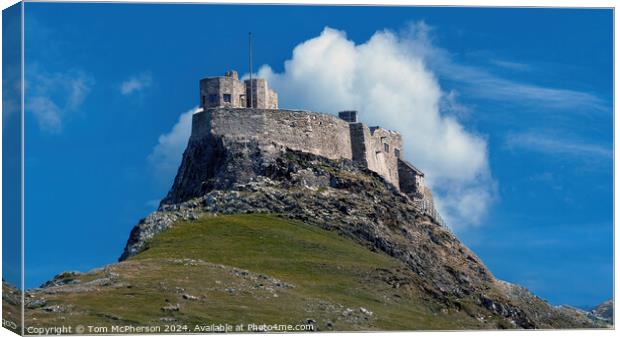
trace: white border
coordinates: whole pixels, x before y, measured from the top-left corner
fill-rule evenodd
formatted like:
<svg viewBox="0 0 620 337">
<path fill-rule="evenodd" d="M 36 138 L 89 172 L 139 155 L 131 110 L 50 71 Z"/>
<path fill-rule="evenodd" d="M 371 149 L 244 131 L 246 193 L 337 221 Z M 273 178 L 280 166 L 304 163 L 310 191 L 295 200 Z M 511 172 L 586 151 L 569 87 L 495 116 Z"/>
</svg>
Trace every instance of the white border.
<svg viewBox="0 0 620 337">
<path fill-rule="evenodd" d="M 596 7 L 603 8 L 610 8 L 615 7 L 615 1 L 605 0 L 580 1 L 578 0 L 524 0 L 520 1 L 498 0 L 493 1 L 485 0 L 478 0 L 474 1 L 466 0 L 441 0 L 437 1 L 429 0 L 335 0 L 248 0 L 241 1 L 229 0 L 219 0 L 215 1 L 211 0 L 202 1 L 192 0 L 130 0 L 126 1 L 108 0 L 99 1 L 95 0 L 25 0 L 25 2 L 56 2 L 79 3 L 155 3 L 218 4 L 275 4 L 298 5 L 362 5 L 385 6 L 430 6 L 434 7 L 449 6 L 488 7 L 559 7 L 592 8 Z"/>
<path fill-rule="evenodd" d="M 524 0 L 520 1 L 498 0 L 493 1 L 485 0 L 441 0 L 437 1 L 429 0 L 389 0 L 385 1 L 375 0 L 315 0 L 309 1 L 287 0 L 256 0 L 236 1 L 226 0 L 212 1 L 162 0 L 95 1 L 86 0 L 78 1 L 53 1 L 27 0 L 24 2 L 49 2 L 100 3 L 105 2 L 144 3 L 177 3 L 234 4 L 281 4 L 304 5 L 348 5 L 415 6 L 435 6 L 498 7 L 538 7 L 585 8 L 616 8 L 616 1 L 604 0 L 581 1 L 577 0 Z M 493 336 L 497 334 L 510 334 L 514 336 L 531 335 L 558 336 L 580 336 L 586 333 L 592 336 L 612 335 L 616 331 L 610 330 L 586 330 L 520 331 L 512 330 L 508 331 L 473 331 L 451 332 L 381 332 L 373 334 L 380 336 L 424 335 L 445 336 L 457 334 L 461 336 Z M 24 7 L 22 3 L 22 66 L 21 74 L 22 86 L 21 108 L 22 148 L 22 175 L 21 179 L 22 197 L 22 290 L 24 287 L 24 254 L 25 250 L 24 241 L 24 180 L 24 102 L 24 33 Z M 616 166 L 614 157 L 614 299 L 618 283 L 615 275 L 618 252 L 615 248 L 615 242 L 618 242 L 618 234 L 615 230 L 616 208 L 619 204 L 615 197 L 616 187 L 616 176 L 620 171 Z M 615 130 L 619 123 L 615 117 L 615 99 L 619 92 L 616 85 L 617 72 L 616 63 L 617 51 L 615 42 L 618 31 L 614 14 L 614 150 L 616 146 Z M 0 0 L 0 6 L 4 9 L 16 3 L 16 0 Z M 367 333 L 345 333 L 349 335 L 360 336 Z M 618 310 L 615 310 L 615 322 L 618 322 Z M 286 333 L 285 336 L 291 336 L 297 334 Z M 23 300 L 22 302 L 22 324 L 23 322 Z M 0 212 L 1 208 L 2 197 L 0 194 Z M 1 175 L 0 177 L 0 190 L 2 186 Z M 2 160 L 0 147 L 0 165 Z M 171 336 L 188 336 L 184 335 L 168 335 Z M 0 138 L 2 132 L 0 127 Z M 0 79 L 2 74 L 0 69 Z"/>
</svg>

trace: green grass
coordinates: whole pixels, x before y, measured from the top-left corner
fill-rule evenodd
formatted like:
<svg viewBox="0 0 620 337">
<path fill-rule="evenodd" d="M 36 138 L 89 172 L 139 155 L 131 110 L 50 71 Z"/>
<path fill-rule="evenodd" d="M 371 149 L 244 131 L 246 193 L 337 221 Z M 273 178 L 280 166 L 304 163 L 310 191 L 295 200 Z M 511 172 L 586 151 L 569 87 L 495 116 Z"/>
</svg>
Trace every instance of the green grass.
<svg viewBox="0 0 620 337">
<path fill-rule="evenodd" d="M 97 322 L 111 324 L 127 323 L 138 324 L 157 324 L 163 316 L 188 324 L 221 323 L 235 324 L 262 323 L 297 324 L 313 318 L 323 330 L 329 320 L 336 330 L 358 330 L 457 329 L 478 327 L 478 322 L 461 312 L 439 313 L 433 305 L 423 301 L 419 292 L 415 287 L 394 288 L 379 276 L 380 273 L 405 277 L 412 274 L 401 262 L 385 254 L 372 251 L 335 233 L 273 215 L 250 215 L 208 216 L 195 221 L 178 223 L 172 229 L 160 234 L 148 243 L 148 249 L 124 262 L 109 267 L 120 276 L 120 281 L 131 286 L 103 287 L 97 291 L 48 296 L 48 302 L 74 306 L 71 312 L 63 314 L 65 323 Z M 295 287 L 267 291 L 255 280 L 244 279 L 229 273 L 231 266 L 276 278 Z M 28 317 L 37 317 L 37 325 L 58 323 L 58 314 L 32 310 Z M 354 319 L 341 313 L 349 307 L 359 316 L 360 306 L 375 313 L 370 317 Z M 172 259 L 188 259 L 201 260 L 207 263 L 195 266 L 174 263 Z M 182 305 L 179 312 L 165 313 L 160 309 L 170 303 Z M 190 301 L 182 298 L 182 292 L 201 297 L 200 301 Z M 101 277 L 91 273 L 76 277 L 87 279 Z M 228 292 L 228 288 L 238 289 L 233 293 Z"/>
<path fill-rule="evenodd" d="M 158 258 L 191 258 L 238 267 L 287 279 L 291 282 L 313 288 L 320 286 L 336 286 L 342 282 L 348 285 L 349 278 L 379 266 L 383 268 L 396 268 L 401 264 L 386 255 L 373 252 L 337 234 L 297 222 L 290 221 L 271 215 L 237 215 L 210 218 L 188 223 L 184 223 L 171 230 L 160 235 L 148 244 L 151 248 L 135 257 L 136 260 Z"/>
</svg>

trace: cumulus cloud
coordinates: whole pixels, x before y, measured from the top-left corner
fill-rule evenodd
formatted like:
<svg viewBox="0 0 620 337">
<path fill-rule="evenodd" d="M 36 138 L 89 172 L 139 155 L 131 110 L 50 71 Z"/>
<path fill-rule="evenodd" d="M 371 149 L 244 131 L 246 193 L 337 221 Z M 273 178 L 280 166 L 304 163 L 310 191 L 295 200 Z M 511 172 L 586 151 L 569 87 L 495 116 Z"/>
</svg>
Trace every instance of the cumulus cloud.
<svg viewBox="0 0 620 337">
<path fill-rule="evenodd" d="M 148 87 L 152 84 L 152 76 L 148 73 L 143 73 L 138 75 L 132 76 L 120 84 L 119 89 L 122 95 L 127 96 L 140 91 Z"/>
<path fill-rule="evenodd" d="M 64 121 L 79 109 L 90 91 L 94 81 L 91 77 L 82 71 L 75 71 L 48 73 L 35 65 L 31 67 L 32 71 L 27 73 L 28 76 L 25 81 L 26 101 L 26 110 L 34 115 L 41 130 L 51 133 L 58 133 L 62 132 Z"/>
<path fill-rule="evenodd" d="M 413 26 L 406 34 L 397 34 L 390 31 L 378 31 L 366 42 L 357 44 L 348 39 L 345 32 L 326 27 L 321 34 L 296 46 L 290 59 L 285 62 L 283 73 L 274 72 L 270 66 L 264 65 L 259 69 L 258 76 L 266 78 L 279 94 L 281 107 L 301 108 L 330 113 L 350 109 L 358 110 L 363 121 L 371 125 L 378 125 L 401 132 L 405 146 L 404 157 L 426 171 L 428 184 L 434 189 L 440 209 L 453 227 L 479 223 L 493 199 L 494 185 L 488 163 L 487 139 L 462 125 L 455 115 L 439 108 L 447 102 L 451 106 L 458 107 L 455 94 L 443 92 L 434 73 L 427 67 L 427 59 L 435 53 L 428 39 L 428 27 L 421 23 Z"/>
<path fill-rule="evenodd" d="M 149 155 L 148 160 L 154 169 L 154 173 L 158 180 L 164 184 L 169 184 L 173 180 L 181 161 L 183 151 L 184 151 L 191 133 L 191 123 L 193 114 L 200 110 L 197 106 L 181 114 L 178 120 L 171 130 L 159 136 L 158 142 Z"/>
</svg>

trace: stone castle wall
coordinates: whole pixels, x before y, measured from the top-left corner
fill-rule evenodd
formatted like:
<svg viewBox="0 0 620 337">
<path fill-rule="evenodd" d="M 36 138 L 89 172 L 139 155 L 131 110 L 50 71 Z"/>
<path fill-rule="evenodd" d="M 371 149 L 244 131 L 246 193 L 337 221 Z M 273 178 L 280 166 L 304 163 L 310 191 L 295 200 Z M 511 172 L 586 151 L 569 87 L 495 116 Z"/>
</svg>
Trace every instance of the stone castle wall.
<svg viewBox="0 0 620 337">
<path fill-rule="evenodd" d="M 369 144 L 367 148 L 371 150 L 367 152 L 368 168 L 376 172 L 378 172 L 394 185 L 398 187 L 399 185 L 398 162 L 402 149 L 402 140 L 399 133 L 385 129 L 376 127 L 369 127 L 370 137 L 367 141 Z"/>
<path fill-rule="evenodd" d="M 206 109 L 194 115 L 192 125 L 192 139 L 198 139 L 210 135 L 218 136 L 239 141 L 248 140 L 255 140 L 265 145 L 275 144 L 295 150 L 311 153 L 331 159 L 352 159 L 351 142 L 348 123 L 333 116 L 316 113 L 276 109 L 222 108 Z"/>
<path fill-rule="evenodd" d="M 366 167 L 382 176 L 399 189 L 398 166 L 398 155 L 402 148 L 401 138 L 399 133 L 379 128 L 371 128 L 361 123 L 350 123 L 335 116 L 311 112 L 279 109 L 213 108 L 194 114 L 192 126 L 192 138 L 199 139 L 208 135 L 213 135 L 237 141 L 254 140 L 264 145 L 276 145 L 325 157 L 331 159 L 348 159 L 364 163 Z"/>
<path fill-rule="evenodd" d="M 292 149 L 307 152 L 325 157 L 331 159 L 352 159 L 351 140 L 349 133 L 349 124 L 345 121 L 341 120 L 334 116 L 317 113 L 293 111 L 287 110 L 267 110 L 268 117 L 266 124 L 267 128 L 266 132 L 270 140 Z"/>
<path fill-rule="evenodd" d="M 349 123 L 350 129 L 350 134 L 352 145 L 352 158 L 356 161 L 365 163 L 366 166 L 368 166 L 368 160 L 367 156 L 369 143 L 365 140 L 370 138 L 370 131 L 368 127 L 362 123 Z"/>
<path fill-rule="evenodd" d="M 401 154 L 402 148 L 402 141 L 399 133 L 376 127 L 370 128 L 362 123 L 350 123 L 350 133 L 353 146 L 353 159 L 364 163 L 369 169 L 378 173 L 397 187 L 399 187 L 399 181 L 398 160 Z"/>
</svg>

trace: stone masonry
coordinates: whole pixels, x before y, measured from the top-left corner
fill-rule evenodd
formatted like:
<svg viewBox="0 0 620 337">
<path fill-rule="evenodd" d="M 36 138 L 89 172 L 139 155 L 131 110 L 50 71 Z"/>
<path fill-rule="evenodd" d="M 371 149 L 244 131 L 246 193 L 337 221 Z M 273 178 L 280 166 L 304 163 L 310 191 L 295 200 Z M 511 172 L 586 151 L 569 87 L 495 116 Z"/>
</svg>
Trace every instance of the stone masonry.
<svg viewBox="0 0 620 337">
<path fill-rule="evenodd" d="M 276 109 L 234 108 L 212 108 L 194 114 L 192 124 L 192 132 L 190 141 L 198 141 L 203 138 L 213 136 L 226 140 L 240 142 L 256 141 L 266 149 L 273 148 L 274 145 L 322 156 L 331 159 L 352 159 L 351 142 L 348 123 L 333 116 L 318 113 Z"/>
<path fill-rule="evenodd" d="M 274 109 L 278 109 L 278 98 L 277 93 L 270 89 L 265 79 L 256 79 L 240 81 L 236 70 L 227 71 L 224 76 L 203 78 L 200 82 L 200 106 L 205 109 L 219 107 L 244 108 Z"/>
</svg>

